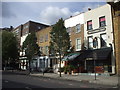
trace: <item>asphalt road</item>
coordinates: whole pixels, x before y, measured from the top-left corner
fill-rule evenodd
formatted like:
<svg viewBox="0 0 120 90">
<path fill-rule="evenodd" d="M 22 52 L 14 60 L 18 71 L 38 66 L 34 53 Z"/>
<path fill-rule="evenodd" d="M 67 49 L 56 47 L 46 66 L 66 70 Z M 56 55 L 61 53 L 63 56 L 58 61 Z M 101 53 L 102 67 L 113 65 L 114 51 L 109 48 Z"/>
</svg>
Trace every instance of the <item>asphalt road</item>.
<svg viewBox="0 0 120 90">
<path fill-rule="evenodd" d="M 51 88 L 55 89 L 68 88 L 89 88 L 89 90 L 90 90 L 91 87 L 91 90 L 109 90 L 109 88 L 114 88 L 114 90 L 116 89 L 113 87 L 102 85 L 93 84 L 85 82 L 72 81 L 64 80 L 60 80 L 48 78 L 40 77 L 36 77 L 24 74 L 11 72 L 3 72 L 2 75 L 2 86 L 3 90 L 6 89 L 17 88 L 21 88 L 29 90 L 31 90 L 35 88 L 44 88 L 53 89 Z"/>
</svg>

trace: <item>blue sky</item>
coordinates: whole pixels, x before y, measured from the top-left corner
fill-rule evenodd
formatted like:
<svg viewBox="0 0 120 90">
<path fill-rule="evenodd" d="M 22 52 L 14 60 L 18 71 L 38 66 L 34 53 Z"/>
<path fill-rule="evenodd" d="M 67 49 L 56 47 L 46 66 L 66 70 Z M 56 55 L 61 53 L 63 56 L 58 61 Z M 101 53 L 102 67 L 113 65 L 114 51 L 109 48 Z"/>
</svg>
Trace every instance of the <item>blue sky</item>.
<svg viewBox="0 0 120 90">
<path fill-rule="evenodd" d="M 63 19 L 70 17 L 71 15 L 73 16 L 79 13 L 87 11 L 88 8 L 92 8 L 93 9 L 98 7 L 99 6 L 106 4 L 105 2 L 2 2 L 2 15 L 0 15 L 0 18 L 2 18 L 2 27 L 9 27 L 11 26 L 16 27 L 20 25 L 20 24 L 24 24 L 26 22 L 30 20 L 50 25 L 55 24 L 58 19 L 61 18 L 65 18 Z"/>
</svg>

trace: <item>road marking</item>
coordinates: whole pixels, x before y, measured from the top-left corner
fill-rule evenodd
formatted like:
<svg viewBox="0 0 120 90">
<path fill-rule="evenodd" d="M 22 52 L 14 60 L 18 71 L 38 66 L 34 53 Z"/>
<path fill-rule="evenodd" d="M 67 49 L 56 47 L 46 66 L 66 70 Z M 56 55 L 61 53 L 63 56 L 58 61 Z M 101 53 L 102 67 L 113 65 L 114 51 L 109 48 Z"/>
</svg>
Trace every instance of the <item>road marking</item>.
<svg viewBox="0 0 120 90">
<path fill-rule="evenodd" d="M 6 83 L 8 83 L 8 81 L 3 81 Z"/>
<path fill-rule="evenodd" d="M 29 87 L 25 87 L 26 89 L 31 90 L 33 90 Z"/>
<path fill-rule="evenodd" d="M 117 86 L 115 87 L 111 87 L 114 88 L 119 88 Z"/>
<path fill-rule="evenodd" d="M 67 84 L 70 85 L 74 85 L 72 84 Z"/>
</svg>

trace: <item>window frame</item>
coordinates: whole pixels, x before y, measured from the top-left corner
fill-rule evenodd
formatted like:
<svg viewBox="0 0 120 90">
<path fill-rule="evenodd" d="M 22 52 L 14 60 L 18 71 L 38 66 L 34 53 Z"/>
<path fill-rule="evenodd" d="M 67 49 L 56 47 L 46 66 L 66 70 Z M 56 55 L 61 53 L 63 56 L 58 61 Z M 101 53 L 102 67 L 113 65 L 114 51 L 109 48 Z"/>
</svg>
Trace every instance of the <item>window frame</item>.
<svg viewBox="0 0 120 90">
<path fill-rule="evenodd" d="M 71 27 L 67 27 L 69 28 L 66 28 L 68 34 L 71 35 L 71 30 L 72 32 Z"/>
<path fill-rule="evenodd" d="M 93 25 L 92 21 L 93 20 L 89 20 L 88 22 L 87 20 L 87 30 L 92 30 L 93 29 Z M 90 25 L 88 23 L 91 22 L 92 23 L 91 26 L 91 28 L 89 28 Z"/>
<path fill-rule="evenodd" d="M 76 33 L 79 33 L 81 30 L 81 25 L 79 24 L 77 24 L 75 28 L 76 28 Z M 79 28 L 78 29 L 78 27 L 79 27 Z"/>
<path fill-rule="evenodd" d="M 89 36 L 87 37 L 88 41 L 88 48 L 90 48 L 88 49 L 93 48 L 93 36 Z M 92 43 L 91 41 L 92 44 L 92 46 L 90 47 L 91 44 L 89 44 L 89 38 L 92 38 Z"/>
<path fill-rule="evenodd" d="M 99 27 L 102 27 L 106 26 L 106 19 L 105 16 L 101 16 L 100 18 L 99 16 Z M 105 21 L 101 21 L 102 17 L 103 19 L 104 17 Z M 100 24 L 103 22 L 104 22 L 104 25 Z"/>
<path fill-rule="evenodd" d="M 76 51 L 81 50 L 81 42 L 81 38 L 76 38 Z M 77 41 L 80 40 L 80 42 Z M 80 48 L 78 48 L 79 46 Z M 79 43 L 80 43 L 80 44 L 79 45 Z"/>
<path fill-rule="evenodd" d="M 106 35 L 106 39 L 104 41 L 107 41 L 107 35 L 106 33 L 102 33 L 101 35 L 100 33 L 100 41 L 101 49 L 103 47 L 107 47 L 107 43 L 108 42 L 104 42 L 106 43 L 106 45 L 102 46 L 102 42 L 101 38 L 102 40 L 102 35 Z"/>
</svg>

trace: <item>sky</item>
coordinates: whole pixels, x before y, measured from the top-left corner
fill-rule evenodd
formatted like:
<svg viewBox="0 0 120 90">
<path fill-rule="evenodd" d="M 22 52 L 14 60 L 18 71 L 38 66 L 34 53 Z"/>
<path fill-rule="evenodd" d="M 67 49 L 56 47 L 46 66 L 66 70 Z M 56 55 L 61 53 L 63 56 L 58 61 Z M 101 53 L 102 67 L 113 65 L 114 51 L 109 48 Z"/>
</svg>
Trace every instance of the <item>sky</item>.
<svg viewBox="0 0 120 90">
<path fill-rule="evenodd" d="M 1 8 L 2 6 L 2 14 L 0 14 L 0 19 L 2 19 L 2 27 L 8 27 L 13 26 L 14 28 L 29 21 L 29 20 L 45 24 L 49 25 L 53 25 L 54 24 L 61 18 L 65 19 L 78 14 L 82 12 L 86 12 L 88 8 L 89 8 L 93 9 L 105 4 L 107 3 L 103 2 L 2 2 L 3 3 L 0 3 Z"/>
</svg>

